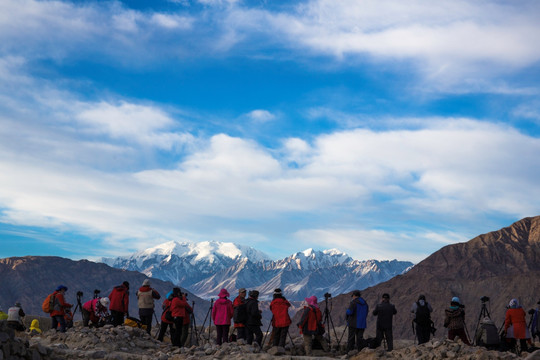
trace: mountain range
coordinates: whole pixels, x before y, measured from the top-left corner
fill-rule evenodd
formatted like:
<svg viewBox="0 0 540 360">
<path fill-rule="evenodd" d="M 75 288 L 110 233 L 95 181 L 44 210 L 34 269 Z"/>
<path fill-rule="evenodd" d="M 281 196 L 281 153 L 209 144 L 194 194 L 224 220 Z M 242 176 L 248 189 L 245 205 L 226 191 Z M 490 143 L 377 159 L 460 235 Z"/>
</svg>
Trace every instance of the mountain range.
<svg viewBox="0 0 540 360">
<path fill-rule="evenodd" d="M 74 305 L 73 310 L 76 309 L 78 292 L 82 292 L 81 301 L 83 303 L 93 298 L 94 290 L 100 290 L 99 296 L 108 296 L 114 286 L 118 285 L 127 280 L 130 284 L 130 293 L 129 312 L 134 316 L 138 317 L 137 299 L 135 294 L 147 276 L 137 272 L 112 268 L 104 264 L 83 260 L 75 261 L 65 258 L 50 256 L 25 256 L 0 259 L 0 306 L 5 311 L 16 302 L 20 302 L 26 314 L 41 315 L 46 315 L 41 308 L 42 303 L 48 294 L 52 293 L 59 284 L 65 285 L 68 289 L 66 293 L 66 301 Z M 195 304 L 194 308 L 197 321 L 202 322 L 209 307 L 209 302 L 191 294 L 187 294 L 190 304 Z M 156 312 L 159 316 L 161 312 L 161 303 L 166 294 L 175 286 L 171 283 L 156 279 L 151 279 L 151 286 L 161 294 L 162 299 L 157 301 Z M 79 318 L 81 309 L 77 308 L 75 316 Z"/>
<path fill-rule="evenodd" d="M 275 288 L 281 288 L 289 300 L 301 300 L 314 294 L 334 293 L 338 294 L 368 287 L 389 279 L 408 270 L 414 265 L 410 262 L 393 260 L 389 261 L 368 260 L 364 261 L 355 260 L 346 254 L 335 249 L 320 251 L 309 249 L 291 255 L 281 260 L 273 261 L 265 254 L 253 248 L 229 243 L 208 241 L 199 243 L 185 243 L 169 242 L 123 257 L 105 259 L 100 260 L 113 267 L 141 272 L 151 277 L 169 281 L 185 288 L 202 298 L 214 298 L 221 288 L 226 288 L 233 295 L 238 288 L 257 289 L 260 293 L 260 299 L 270 299 Z"/>
</svg>

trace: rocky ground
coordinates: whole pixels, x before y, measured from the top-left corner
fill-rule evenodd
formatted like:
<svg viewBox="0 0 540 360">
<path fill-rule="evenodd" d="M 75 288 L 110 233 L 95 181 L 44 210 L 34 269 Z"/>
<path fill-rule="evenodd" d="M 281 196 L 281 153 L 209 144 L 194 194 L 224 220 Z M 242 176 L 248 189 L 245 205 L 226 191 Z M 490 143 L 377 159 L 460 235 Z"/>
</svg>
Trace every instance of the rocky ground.
<svg viewBox="0 0 540 360">
<path fill-rule="evenodd" d="M 294 346 L 289 342 L 285 348 L 275 347 L 261 350 L 257 347 L 238 343 L 228 343 L 221 346 L 214 345 L 213 337 L 208 341 L 208 333 L 205 333 L 199 344 L 179 349 L 171 346 L 167 341 L 163 343 L 156 340 L 141 329 L 123 326 L 115 328 L 109 325 L 98 329 L 76 326 L 63 334 L 50 330 L 34 336 L 24 333 L 15 333 L 0 323 L 0 360 L 25 359 L 29 360 L 78 359 L 135 360 L 169 360 L 192 359 L 203 360 L 226 359 L 240 360 L 281 358 L 289 360 L 298 359 L 312 360 L 317 359 L 423 359 L 427 360 L 440 359 L 488 360 L 493 359 L 540 359 L 540 350 L 532 353 L 524 353 L 520 356 L 510 352 L 489 351 L 480 347 L 467 346 L 462 343 L 441 339 L 435 339 L 426 344 L 415 346 L 411 340 L 399 340 L 395 342 L 395 350 L 387 353 L 383 348 L 373 349 L 364 349 L 360 352 L 355 351 L 348 353 L 336 350 L 331 353 L 325 353 L 321 350 L 314 350 L 313 356 L 304 356 L 301 337 L 293 338 Z"/>
</svg>

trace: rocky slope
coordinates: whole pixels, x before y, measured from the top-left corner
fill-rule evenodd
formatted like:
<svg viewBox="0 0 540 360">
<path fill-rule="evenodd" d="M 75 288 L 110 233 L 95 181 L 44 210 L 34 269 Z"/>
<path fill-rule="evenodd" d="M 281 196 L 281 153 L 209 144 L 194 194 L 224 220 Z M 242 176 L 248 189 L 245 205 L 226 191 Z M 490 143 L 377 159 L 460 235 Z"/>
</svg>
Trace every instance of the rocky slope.
<svg viewBox="0 0 540 360">
<path fill-rule="evenodd" d="M 376 349 L 364 349 L 360 352 L 354 351 L 347 353 L 343 346 L 339 347 L 334 342 L 331 352 L 326 353 L 321 350 L 313 350 L 313 356 L 305 356 L 301 337 L 289 338 L 284 348 L 264 346 L 262 350 L 257 346 L 246 345 L 241 342 L 226 343 L 221 346 L 214 344 L 215 332 L 212 333 L 209 340 L 206 336 L 199 337 L 197 341 L 182 348 L 172 347 L 168 341 L 161 343 L 150 336 L 144 330 L 122 326 L 114 328 L 110 325 L 97 329 L 83 328 L 78 324 L 64 334 L 48 331 L 33 336 L 23 333 L 16 333 L 5 327 L 5 323 L 0 320 L 0 359 L 25 360 L 74 359 L 147 360 L 153 359 L 162 360 L 202 359 L 207 360 L 222 359 L 239 360 L 304 359 L 309 360 L 338 359 L 351 359 L 355 360 L 374 359 L 460 359 L 467 360 L 480 359 L 484 360 L 493 359 L 521 359 L 532 360 L 540 358 L 540 351 L 530 354 L 524 352 L 522 358 L 513 353 L 507 352 L 488 351 L 484 348 L 467 346 L 460 342 L 437 339 L 422 345 L 414 345 L 409 341 L 396 341 L 395 350 L 387 353 L 383 347 Z"/>
<path fill-rule="evenodd" d="M 398 338 L 413 339 L 410 309 L 420 294 L 424 294 L 434 309 L 432 317 L 438 330 L 437 335 L 443 333 L 444 310 L 453 296 L 458 296 L 466 306 L 467 321 L 469 333 L 473 336 L 481 310 L 481 296 L 491 297 L 487 306 L 492 318 L 499 327 L 504 320 L 505 307 L 512 298 L 518 298 L 526 311 L 534 307 L 540 299 L 540 237 L 540 216 L 523 219 L 506 228 L 481 235 L 467 242 L 447 246 L 434 253 L 404 274 L 362 291 L 364 297 L 372 309 L 380 299 L 383 293 L 390 293 L 391 301 L 396 305 L 398 313 L 394 318 L 394 332 Z M 350 300 L 350 294 L 345 294 L 332 299 L 333 306 L 332 317 L 337 324 L 343 324 L 345 310 Z M 368 323 L 368 332 L 374 334 L 375 318 L 370 315 Z"/>
<path fill-rule="evenodd" d="M 0 259 L 0 304 L 5 310 L 17 301 L 21 303 L 26 313 L 31 314 L 44 314 L 41 309 L 42 301 L 60 284 L 67 286 L 66 301 L 75 305 L 78 291 L 83 291 L 82 303 L 92 298 L 95 289 L 101 290 L 101 296 L 108 296 L 113 287 L 120 284 L 124 281 L 129 281 L 131 285 L 130 296 L 130 314 L 138 318 L 137 299 L 135 293 L 147 277 L 143 274 L 133 271 L 127 271 L 113 268 L 101 263 L 96 263 L 85 260 L 75 261 L 58 257 L 46 257 L 29 256 Z M 197 319 L 202 321 L 209 306 L 208 302 L 191 294 L 187 297 L 190 302 L 195 301 L 195 308 Z M 175 286 L 171 283 L 152 278 L 152 286 L 163 296 Z M 156 311 L 161 315 L 161 308 L 157 306 Z"/>
</svg>

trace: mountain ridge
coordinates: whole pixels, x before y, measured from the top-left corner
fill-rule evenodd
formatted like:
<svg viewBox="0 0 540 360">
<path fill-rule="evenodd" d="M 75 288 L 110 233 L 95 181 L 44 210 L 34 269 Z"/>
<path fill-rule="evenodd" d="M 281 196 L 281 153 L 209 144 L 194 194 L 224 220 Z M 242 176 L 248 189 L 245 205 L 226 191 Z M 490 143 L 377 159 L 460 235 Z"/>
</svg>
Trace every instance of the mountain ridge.
<svg viewBox="0 0 540 360">
<path fill-rule="evenodd" d="M 302 300 L 316 292 L 324 292 L 331 291 L 339 293 L 358 288 L 362 289 L 388 279 L 409 269 L 414 265 L 410 262 L 391 260 L 355 260 L 345 253 L 336 249 L 319 250 L 307 249 L 278 260 L 269 260 L 268 256 L 255 249 L 231 243 L 207 242 L 201 246 L 207 251 L 203 254 L 197 251 L 198 244 L 168 242 L 126 256 L 103 260 L 114 267 L 139 271 L 149 276 L 167 280 L 189 289 L 199 296 L 205 298 L 213 298 L 223 287 L 233 292 L 240 288 L 259 289 L 261 299 L 270 299 L 275 288 L 282 288 L 290 300 Z M 228 249 L 228 252 L 212 252 L 211 249 Z"/>
</svg>

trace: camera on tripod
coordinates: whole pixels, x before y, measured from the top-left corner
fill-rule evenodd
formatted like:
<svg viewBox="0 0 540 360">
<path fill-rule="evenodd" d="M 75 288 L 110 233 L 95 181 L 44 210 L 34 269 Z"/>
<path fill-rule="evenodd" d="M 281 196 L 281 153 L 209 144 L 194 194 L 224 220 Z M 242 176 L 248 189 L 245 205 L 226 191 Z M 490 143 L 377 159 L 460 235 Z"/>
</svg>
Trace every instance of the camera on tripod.
<svg viewBox="0 0 540 360">
<path fill-rule="evenodd" d="M 327 292 L 327 293 L 324 294 L 325 299 L 331 298 L 333 296 L 331 294 Z"/>
<path fill-rule="evenodd" d="M 95 289 L 94 292 L 94 299 L 97 299 L 98 298 L 101 291 L 99 289 Z"/>
<path fill-rule="evenodd" d="M 79 291 L 75 294 L 77 295 L 77 299 L 80 300 L 83 296 L 83 292 L 81 291 Z"/>
<path fill-rule="evenodd" d="M 489 302 L 490 300 L 490 298 L 486 296 L 484 296 L 480 298 L 481 302 L 484 303 Z"/>
</svg>

